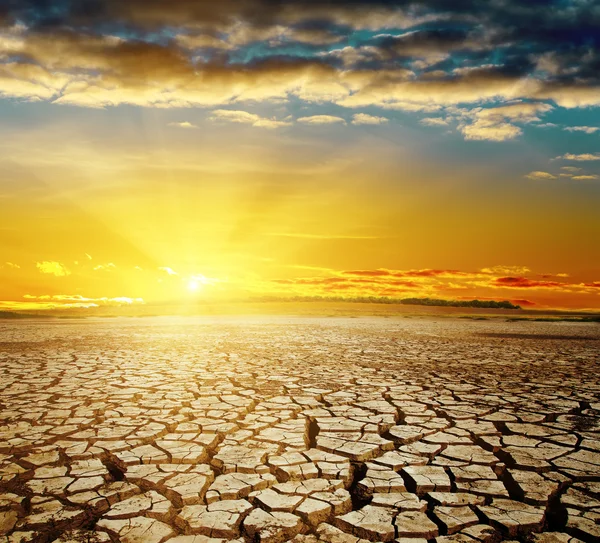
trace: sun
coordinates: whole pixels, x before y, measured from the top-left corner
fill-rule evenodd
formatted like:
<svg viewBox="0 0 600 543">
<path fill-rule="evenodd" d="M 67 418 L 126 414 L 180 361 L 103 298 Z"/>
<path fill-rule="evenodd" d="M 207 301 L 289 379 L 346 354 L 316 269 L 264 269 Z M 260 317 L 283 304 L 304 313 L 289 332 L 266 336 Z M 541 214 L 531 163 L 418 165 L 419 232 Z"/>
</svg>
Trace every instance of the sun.
<svg viewBox="0 0 600 543">
<path fill-rule="evenodd" d="M 189 291 L 194 292 L 198 290 L 200 285 L 199 286 L 199 282 L 194 280 L 190 280 L 188 283 L 187 287 Z"/>
</svg>

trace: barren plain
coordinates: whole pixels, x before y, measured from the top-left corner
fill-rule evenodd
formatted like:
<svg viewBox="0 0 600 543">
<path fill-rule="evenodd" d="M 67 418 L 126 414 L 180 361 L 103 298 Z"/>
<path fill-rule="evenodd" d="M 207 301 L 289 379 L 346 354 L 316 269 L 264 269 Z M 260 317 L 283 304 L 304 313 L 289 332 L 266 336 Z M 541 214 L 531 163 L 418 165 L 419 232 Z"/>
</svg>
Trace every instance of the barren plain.
<svg viewBox="0 0 600 543">
<path fill-rule="evenodd" d="M 420 543 L 482 543 L 513 540 L 555 543 L 600 541 L 600 324 L 587 323 L 478 321 L 453 318 L 408 318 L 218 317 L 0 322 L 0 541 L 4 543 L 46 542 L 199 543 L 238 542 L 357 543 L 362 541 Z"/>
</svg>

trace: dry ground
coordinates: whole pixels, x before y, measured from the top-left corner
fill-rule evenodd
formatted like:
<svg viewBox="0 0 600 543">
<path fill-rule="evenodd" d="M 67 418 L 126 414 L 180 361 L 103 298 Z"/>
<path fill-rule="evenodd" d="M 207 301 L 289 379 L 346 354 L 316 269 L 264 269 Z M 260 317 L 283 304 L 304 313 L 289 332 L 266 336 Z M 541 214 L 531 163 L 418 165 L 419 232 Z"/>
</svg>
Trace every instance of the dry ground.
<svg viewBox="0 0 600 543">
<path fill-rule="evenodd" d="M 534 539 L 543 542 L 600 541 L 600 324 L 480 321 L 445 318 L 351 318 L 221 317 L 2 322 L 0 330 L 0 542 L 47 542 L 200 543 L 232 540 L 299 543 L 377 541 L 460 543 Z"/>
</svg>

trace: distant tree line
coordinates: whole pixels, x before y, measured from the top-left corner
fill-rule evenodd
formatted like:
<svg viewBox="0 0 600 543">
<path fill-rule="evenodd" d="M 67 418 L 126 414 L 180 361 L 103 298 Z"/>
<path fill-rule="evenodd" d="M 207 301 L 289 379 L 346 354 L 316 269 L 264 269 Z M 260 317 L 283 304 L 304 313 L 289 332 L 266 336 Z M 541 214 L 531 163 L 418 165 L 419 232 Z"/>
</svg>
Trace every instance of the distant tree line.
<svg viewBox="0 0 600 543">
<path fill-rule="evenodd" d="M 444 306 L 451 307 L 466 307 L 483 308 L 506 309 L 521 309 L 521 306 L 512 304 L 510 301 L 505 300 L 501 301 L 489 300 L 449 300 L 425 298 L 407 298 L 400 301 L 401 304 L 410 305 Z"/>
<path fill-rule="evenodd" d="M 428 298 L 400 298 L 367 296 L 353 297 L 331 296 L 302 296 L 284 297 L 266 296 L 251 299 L 252 301 L 261 302 L 337 302 L 360 303 L 393 304 L 434 306 L 451 307 L 466 307 L 496 309 L 521 309 L 521 306 L 515 305 L 508 301 L 480 300 L 448 300 Z"/>
<path fill-rule="evenodd" d="M 18 319 L 25 318 L 28 316 L 14 312 L 6 311 L 0 311 L 0 319 Z"/>
</svg>

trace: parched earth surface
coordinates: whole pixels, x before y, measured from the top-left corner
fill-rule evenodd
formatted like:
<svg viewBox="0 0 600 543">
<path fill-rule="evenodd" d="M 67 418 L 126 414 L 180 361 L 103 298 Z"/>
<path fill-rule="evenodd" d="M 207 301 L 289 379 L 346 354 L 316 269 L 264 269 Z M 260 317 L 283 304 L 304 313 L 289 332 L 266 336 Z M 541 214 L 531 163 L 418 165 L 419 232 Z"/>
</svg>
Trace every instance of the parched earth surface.
<svg viewBox="0 0 600 543">
<path fill-rule="evenodd" d="M 343 543 L 400 541 L 406 543 L 481 543 L 513 540 L 555 543 L 600 542 L 600 326 L 596 324 L 538 323 L 444 319 L 373 318 L 147 319 L 0 323 L 0 542 L 216 543 L 226 541 L 252 542 Z"/>
</svg>

